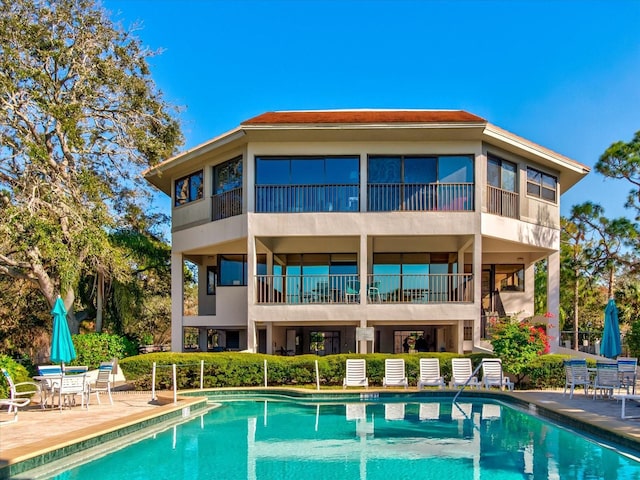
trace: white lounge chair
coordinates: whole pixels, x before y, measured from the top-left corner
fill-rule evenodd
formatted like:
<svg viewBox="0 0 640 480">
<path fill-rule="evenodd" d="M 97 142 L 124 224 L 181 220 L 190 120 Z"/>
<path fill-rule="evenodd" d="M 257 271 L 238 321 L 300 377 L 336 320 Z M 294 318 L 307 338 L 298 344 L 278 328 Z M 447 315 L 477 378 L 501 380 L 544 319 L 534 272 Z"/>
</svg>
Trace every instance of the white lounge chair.
<svg viewBox="0 0 640 480">
<path fill-rule="evenodd" d="M 482 360 L 482 383 L 485 388 L 497 387 L 503 390 L 505 388 L 511 391 L 514 387 L 513 383 L 503 372 L 501 359 L 497 358 L 486 358 Z"/>
<path fill-rule="evenodd" d="M 436 386 L 440 388 L 445 388 L 445 382 L 440 373 L 440 366 L 438 358 L 421 358 L 419 363 L 420 367 L 420 376 L 417 383 L 417 388 L 419 390 L 426 386 Z"/>
<path fill-rule="evenodd" d="M 470 386 L 475 388 L 479 388 L 480 384 L 476 376 L 473 376 L 473 371 L 471 359 L 467 358 L 452 358 L 452 377 L 450 383 L 450 387 L 455 388 L 466 386 Z"/>
<path fill-rule="evenodd" d="M 383 378 L 383 387 L 392 386 L 404 386 L 405 389 L 408 388 L 408 380 L 405 371 L 405 363 L 404 359 L 385 359 L 385 375 Z"/>
<path fill-rule="evenodd" d="M 113 362 L 104 362 L 99 365 L 98 372 L 95 382 L 89 385 L 89 391 L 87 397 L 87 403 L 89 403 L 91 394 L 95 393 L 98 404 L 101 404 L 99 393 L 107 393 L 111 405 L 113 405 L 113 401 L 111 393 L 111 377 L 113 369 Z"/>
<path fill-rule="evenodd" d="M 588 390 L 592 387 L 586 361 L 587 360 L 581 359 L 564 360 L 565 376 L 565 385 L 563 395 L 565 395 L 568 387 L 570 390 L 570 398 L 572 398 L 575 387 L 583 387 L 587 396 Z"/>
<path fill-rule="evenodd" d="M 7 369 L 1 368 L 2 373 L 9 387 L 9 401 L 5 403 L 8 407 L 8 414 L 13 411 L 17 412 L 18 407 L 25 406 L 30 402 L 21 405 L 22 402 L 18 402 L 19 397 L 29 397 L 29 402 L 31 396 L 37 393 L 41 394 L 40 385 L 34 382 L 29 381 L 25 382 L 14 383 L 12 378 Z M 41 400 L 42 402 L 42 395 Z"/>
<path fill-rule="evenodd" d="M 363 359 L 346 359 L 346 371 L 343 383 L 343 388 L 352 387 L 363 387 L 368 388 L 368 379 L 366 375 L 366 361 Z"/>
</svg>

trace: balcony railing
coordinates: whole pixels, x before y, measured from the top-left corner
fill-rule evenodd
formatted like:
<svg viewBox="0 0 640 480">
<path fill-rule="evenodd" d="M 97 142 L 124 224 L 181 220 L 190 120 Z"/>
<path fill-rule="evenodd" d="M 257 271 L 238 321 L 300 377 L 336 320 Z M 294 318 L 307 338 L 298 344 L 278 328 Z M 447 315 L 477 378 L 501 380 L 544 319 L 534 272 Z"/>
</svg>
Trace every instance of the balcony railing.
<svg viewBox="0 0 640 480">
<path fill-rule="evenodd" d="M 306 276 L 296 275 L 256 275 L 256 303 L 261 304 L 361 304 L 361 283 L 358 275 L 346 274 L 348 275 L 310 275 Z M 369 279 L 364 291 L 367 303 L 464 303 L 473 301 L 473 274 L 429 274 L 427 275 L 369 275 Z"/>
<path fill-rule="evenodd" d="M 212 221 L 220 220 L 226 218 L 242 214 L 242 198 L 243 194 L 241 187 L 218 194 L 212 195 Z"/>
<path fill-rule="evenodd" d="M 487 185 L 487 211 L 490 213 L 512 218 L 519 218 L 519 197 L 518 193 Z"/>
<path fill-rule="evenodd" d="M 368 211 L 474 211 L 474 183 L 439 183 L 417 184 L 370 184 L 368 186 Z"/>
<path fill-rule="evenodd" d="M 308 212 L 346 212 L 359 210 L 359 184 L 325 184 L 321 185 L 256 185 L 256 199 L 255 212 L 260 213 L 285 213 Z"/>
</svg>

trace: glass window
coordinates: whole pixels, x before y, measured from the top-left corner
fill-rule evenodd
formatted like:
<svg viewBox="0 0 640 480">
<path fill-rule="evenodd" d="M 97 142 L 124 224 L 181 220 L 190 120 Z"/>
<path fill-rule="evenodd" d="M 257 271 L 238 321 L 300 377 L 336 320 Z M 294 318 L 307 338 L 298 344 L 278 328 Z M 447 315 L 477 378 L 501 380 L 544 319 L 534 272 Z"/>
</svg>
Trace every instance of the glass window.
<svg viewBox="0 0 640 480">
<path fill-rule="evenodd" d="M 359 163 L 359 159 L 352 157 L 344 157 L 342 158 L 337 157 L 333 158 L 325 158 L 325 179 L 327 184 L 359 184 L 360 180 Z"/>
<path fill-rule="evenodd" d="M 206 283 L 207 295 L 216 295 L 217 273 L 217 267 L 213 266 L 207 266 L 207 276 Z"/>
<path fill-rule="evenodd" d="M 286 185 L 290 183 L 290 163 L 289 159 L 275 158 L 256 158 L 256 185 Z"/>
<path fill-rule="evenodd" d="M 219 285 L 224 286 L 237 286 L 246 285 L 245 274 L 246 255 L 240 254 L 224 254 L 218 256 L 219 276 Z"/>
<path fill-rule="evenodd" d="M 256 185 L 290 185 L 345 184 L 359 184 L 359 157 L 256 157 Z"/>
<path fill-rule="evenodd" d="M 214 185 L 213 194 L 219 194 L 242 187 L 242 158 L 240 157 L 221 164 L 214 167 Z"/>
<path fill-rule="evenodd" d="M 199 329 L 196 327 L 183 327 L 183 347 L 185 351 L 195 351 L 199 349 Z"/>
<path fill-rule="evenodd" d="M 438 181 L 445 183 L 468 183 L 473 182 L 473 159 L 469 156 L 442 156 L 438 158 Z"/>
<path fill-rule="evenodd" d="M 418 183 L 422 184 L 429 183 L 437 182 L 437 159 L 433 157 L 410 157 L 404 159 L 404 183 Z"/>
<path fill-rule="evenodd" d="M 516 192 L 517 165 L 513 163 L 490 155 L 487 161 L 487 181 L 488 185 L 511 192 Z"/>
<path fill-rule="evenodd" d="M 500 264 L 495 266 L 495 290 L 502 292 L 507 292 L 511 291 L 524 292 L 524 265 L 520 264 Z"/>
<path fill-rule="evenodd" d="M 553 202 L 557 202 L 557 177 L 550 175 L 529 167 L 527 170 L 527 193 L 532 196 L 544 199 Z"/>
<path fill-rule="evenodd" d="M 368 179 L 369 183 L 401 183 L 401 157 L 369 157 L 368 164 Z"/>
<path fill-rule="evenodd" d="M 174 206 L 179 206 L 203 198 L 203 172 L 202 170 L 187 176 L 176 180 L 174 194 Z"/>
<path fill-rule="evenodd" d="M 325 183 L 324 166 L 324 159 L 291 159 L 291 171 L 290 184 L 297 185 L 324 184 Z"/>
</svg>

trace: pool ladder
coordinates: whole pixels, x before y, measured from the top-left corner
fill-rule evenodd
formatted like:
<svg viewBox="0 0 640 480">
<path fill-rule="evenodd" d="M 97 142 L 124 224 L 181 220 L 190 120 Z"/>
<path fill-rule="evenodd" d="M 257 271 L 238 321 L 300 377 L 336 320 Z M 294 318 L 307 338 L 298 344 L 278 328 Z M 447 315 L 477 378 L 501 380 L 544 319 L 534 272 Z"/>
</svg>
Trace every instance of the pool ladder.
<svg viewBox="0 0 640 480">
<path fill-rule="evenodd" d="M 456 394 L 453 399 L 452 403 L 455 403 L 458 397 L 467 386 L 470 380 L 475 376 L 476 376 L 480 369 L 482 365 L 482 363 L 480 363 L 473 371 L 462 387 Z"/>
</svg>

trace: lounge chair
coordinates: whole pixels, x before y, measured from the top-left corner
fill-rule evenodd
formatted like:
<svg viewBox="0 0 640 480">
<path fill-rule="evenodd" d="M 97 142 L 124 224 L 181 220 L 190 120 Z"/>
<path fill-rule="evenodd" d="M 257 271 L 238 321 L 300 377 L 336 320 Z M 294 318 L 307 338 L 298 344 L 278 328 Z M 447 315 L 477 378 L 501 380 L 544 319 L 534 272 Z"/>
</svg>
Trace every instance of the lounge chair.
<svg viewBox="0 0 640 480">
<path fill-rule="evenodd" d="M 408 388 L 408 380 L 405 371 L 405 363 L 404 359 L 385 359 L 385 375 L 383 378 L 383 387 L 392 386 L 404 386 L 405 389 Z"/>
<path fill-rule="evenodd" d="M 363 359 L 346 359 L 346 371 L 343 383 L 343 388 L 352 387 L 350 386 L 368 388 L 368 379 L 366 376 L 366 361 Z"/>
<path fill-rule="evenodd" d="M 626 389 L 628 395 L 630 390 L 635 396 L 635 388 L 637 376 L 637 367 L 638 359 L 630 357 L 618 357 L 617 360 L 618 372 L 621 383 L 621 387 Z"/>
<path fill-rule="evenodd" d="M 22 400 L 18 397 L 29 397 L 29 401 L 31 396 L 37 393 L 41 395 L 40 385 L 34 382 L 29 381 L 25 382 L 14 383 L 12 378 L 8 371 L 4 368 L 1 368 L 3 376 L 8 384 L 10 397 L 5 404 L 8 405 L 8 414 L 13 411 L 17 412 L 18 407 L 25 406 L 28 402 L 23 405 L 18 400 Z M 41 400 L 42 402 L 42 395 Z"/>
<path fill-rule="evenodd" d="M 89 403 L 91 394 L 95 393 L 98 404 L 101 404 L 99 393 L 107 393 L 110 402 L 113 406 L 113 401 L 111 393 L 111 377 L 113 369 L 113 363 L 109 362 L 104 362 L 100 364 L 95 382 L 89 385 L 89 391 L 87 395 L 87 402 Z"/>
<path fill-rule="evenodd" d="M 514 387 L 513 383 L 503 372 L 501 359 L 497 358 L 486 358 L 482 360 L 482 383 L 485 388 L 497 387 L 503 390 L 506 388 L 511 391 Z"/>
<path fill-rule="evenodd" d="M 1 421 L 0 424 L 5 424 L 17 422 L 18 418 L 18 408 L 26 406 L 30 403 L 30 398 L 17 398 L 15 399 L 0 399 L 0 407 L 5 405 L 9 407 L 9 414 L 13 409 L 14 413 L 13 419 L 6 421 Z"/>
<path fill-rule="evenodd" d="M 450 383 L 450 387 L 455 388 L 466 386 L 470 386 L 475 388 L 479 388 L 480 384 L 476 376 L 473 376 L 473 371 L 471 359 L 467 358 L 452 358 L 452 377 Z"/>
<path fill-rule="evenodd" d="M 607 397 L 612 398 L 615 389 L 621 390 L 621 383 L 618 374 L 618 366 L 616 362 L 610 362 L 596 361 L 596 374 L 592 386 L 594 390 L 594 400 L 595 400 L 599 390 L 604 399 L 605 392 L 608 392 Z"/>
<path fill-rule="evenodd" d="M 575 387 L 583 387 L 585 391 L 585 395 L 588 395 L 588 390 L 592 387 L 586 361 L 587 360 L 581 359 L 564 360 L 565 376 L 565 385 L 563 395 L 565 395 L 568 387 L 570 390 L 570 398 L 572 398 Z"/>
<path fill-rule="evenodd" d="M 419 363 L 420 367 L 420 376 L 417 383 L 417 388 L 419 390 L 426 386 L 436 386 L 440 388 L 445 388 L 445 382 L 440 373 L 440 366 L 438 358 L 421 358 Z"/>
</svg>

